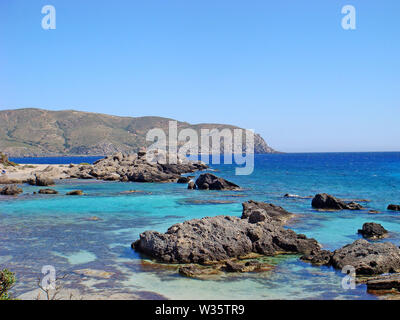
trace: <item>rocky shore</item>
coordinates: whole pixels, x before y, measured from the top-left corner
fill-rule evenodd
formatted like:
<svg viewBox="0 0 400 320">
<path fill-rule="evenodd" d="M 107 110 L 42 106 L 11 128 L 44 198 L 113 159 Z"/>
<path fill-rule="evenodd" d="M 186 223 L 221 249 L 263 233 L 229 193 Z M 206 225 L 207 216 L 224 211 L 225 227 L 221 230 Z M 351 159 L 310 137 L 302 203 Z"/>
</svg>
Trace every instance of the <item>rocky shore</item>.
<svg viewBox="0 0 400 320">
<path fill-rule="evenodd" d="M 97 161 L 92 165 L 88 164 L 54 165 L 19 165 L 11 167 L 7 166 L 6 173 L 0 176 L 0 184 L 15 184 L 28 183 L 32 185 L 43 186 L 47 186 L 54 185 L 55 181 L 62 179 L 95 179 L 107 181 L 138 182 L 175 182 L 181 178 L 181 174 L 190 173 L 209 168 L 203 162 L 183 162 L 181 161 L 176 164 L 165 164 L 158 162 L 153 163 L 147 161 L 146 152 L 142 151 L 135 154 L 126 154 L 118 153 L 104 158 Z"/>
</svg>

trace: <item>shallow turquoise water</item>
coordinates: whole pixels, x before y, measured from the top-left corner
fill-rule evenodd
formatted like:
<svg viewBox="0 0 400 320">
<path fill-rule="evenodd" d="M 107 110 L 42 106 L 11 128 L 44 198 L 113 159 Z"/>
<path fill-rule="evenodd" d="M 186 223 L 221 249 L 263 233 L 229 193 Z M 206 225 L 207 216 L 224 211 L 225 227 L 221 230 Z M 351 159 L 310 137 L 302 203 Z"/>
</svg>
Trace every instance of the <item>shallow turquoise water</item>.
<svg viewBox="0 0 400 320">
<path fill-rule="evenodd" d="M 114 272 L 114 277 L 93 283 L 84 277 L 72 274 L 67 285 L 89 293 L 113 289 L 123 292 L 133 292 L 145 298 L 222 299 L 376 299 L 365 292 L 366 288 L 362 285 L 353 290 L 345 290 L 341 288 L 342 273 L 326 267 L 314 267 L 300 261 L 297 256 L 280 256 L 266 259 L 275 267 L 267 272 L 224 276 L 214 280 L 194 280 L 179 276 L 175 269 L 161 268 L 148 263 L 130 249 L 130 245 L 142 231 L 151 229 L 164 232 L 171 225 L 188 219 L 225 214 L 241 216 L 241 202 L 251 199 L 275 203 L 298 215 L 289 227 L 310 237 L 314 237 L 328 249 L 334 249 L 358 239 L 357 230 L 366 222 L 378 222 L 391 232 L 389 238 L 384 240 L 400 244 L 400 214 L 385 209 L 389 203 L 400 203 L 400 153 L 356 153 L 352 154 L 312 154 L 256 155 L 255 172 L 249 176 L 234 176 L 234 165 L 212 165 L 219 175 L 239 184 L 245 189 L 239 192 L 189 191 L 184 184 L 147 184 L 89 181 L 64 181 L 55 188 L 60 191 L 60 195 L 31 195 L 39 187 L 23 186 L 24 194 L 17 198 L 0 197 L 0 265 L 16 272 L 19 281 L 14 293 L 19 294 L 36 288 L 36 283 L 43 265 L 53 265 L 59 273 L 70 273 L 74 270 L 88 268 Z M 318 212 L 311 209 L 311 199 L 284 199 L 283 194 L 290 193 L 305 196 L 313 195 L 320 192 L 327 192 L 345 199 L 369 199 L 368 210 L 357 212 Z M 80 197 L 69 197 L 61 194 L 75 189 L 82 189 L 87 195 Z M 225 200 L 233 203 L 209 204 L 206 200 Z M 143 191 L 142 193 L 121 193 L 132 189 Z M 368 214 L 369 209 L 380 210 L 381 214 Z M 90 219 L 94 216 L 100 219 L 96 221 Z M 195 203 L 200 200 L 206 203 Z"/>
</svg>

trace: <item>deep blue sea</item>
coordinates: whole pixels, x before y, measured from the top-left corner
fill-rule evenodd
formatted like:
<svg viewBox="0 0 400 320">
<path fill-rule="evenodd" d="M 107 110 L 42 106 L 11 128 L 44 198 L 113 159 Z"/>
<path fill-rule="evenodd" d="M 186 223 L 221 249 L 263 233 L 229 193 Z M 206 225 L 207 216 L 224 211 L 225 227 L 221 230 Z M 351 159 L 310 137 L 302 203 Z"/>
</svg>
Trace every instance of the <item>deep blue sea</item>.
<svg viewBox="0 0 400 320">
<path fill-rule="evenodd" d="M 274 267 L 270 272 L 227 275 L 213 280 L 196 280 L 182 277 L 173 269 L 160 267 L 147 261 L 131 250 L 130 246 L 144 230 L 156 230 L 164 232 L 172 224 L 195 218 L 220 215 L 241 215 L 241 203 L 250 199 L 275 203 L 296 214 L 297 218 L 290 223 L 289 228 L 315 238 L 327 249 L 334 250 L 359 238 L 357 231 L 366 222 L 379 222 L 390 232 L 390 237 L 382 241 L 390 241 L 400 245 L 400 213 L 386 211 L 386 207 L 391 203 L 400 204 L 400 153 L 315 153 L 311 154 L 290 154 L 256 155 L 254 173 L 249 176 L 235 176 L 235 165 L 211 165 L 218 175 L 239 184 L 244 190 L 238 192 L 226 191 L 188 191 L 185 184 L 149 184 L 108 182 L 85 180 L 65 180 L 55 186 L 60 195 L 32 195 L 39 187 L 23 185 L 24 194 L 16 198 L 0 197 L 0 265 L 16 272 L 18 281 L 14 290 L 17 295 L 37 288 L 37 281 L 43 265 L 53 265 L 59 273 L 71 273 L 75 270 L 88 268 L 113 272 L 114 276 L 107 280 L 73 275 L 67 285 L 88 293 L 98 293 L 107 290 L 130 293 L 134 293 L 143 298 L 200 299 L 377 299 L 374 295 L 367 294 L 365 285 L 360 285 L 354 290 L 343 290 L 341 283 L 344 274 L 327 267 L 315 267 L 300 261 L 298 256 L 288 255 L 266 258 Z M 311 196 L 322 192 L 329 193 L 343 199 L 367 199 L 371 201 L 361 203 L 368 208 L 362 211 L 319 212 L 311 209 L 311 199 L 283 198 L 284 194 L 289 193 L 304 196 Z M 72 163 L 91 162 L 100 158 L 28 158 L 11 160 L 21 163 Z M 87 195 L 80 197 L 64 197 L 65 192 L 81 188 Z M 222 200 L 230 202 L 221 204 L 208 203 L 209 200 Z M 379 210 L 380 214 L 369 214 L 368 210 Z M 143 192 L 125 194 L 129 190 L 138 190 Z M 90 220 L 94 216 L 101 220 Z"/>
</svg>

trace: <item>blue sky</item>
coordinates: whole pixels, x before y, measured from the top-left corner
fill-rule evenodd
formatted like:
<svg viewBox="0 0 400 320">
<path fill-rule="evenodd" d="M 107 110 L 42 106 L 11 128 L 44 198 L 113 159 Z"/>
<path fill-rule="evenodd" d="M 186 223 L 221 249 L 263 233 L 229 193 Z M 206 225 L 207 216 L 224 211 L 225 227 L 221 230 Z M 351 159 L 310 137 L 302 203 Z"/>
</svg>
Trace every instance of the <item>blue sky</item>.
<svg viewBox="0 0 400 320">
<path fill-rule="evenodd" d="M 0 109 L 36 107 L 55 110 L 70 109 L 130 116 L 157 115 L 195 123 L 207 122 L 228 123 L 256 130 L 276 149 L 288 152 L 349 151 L 400 151 L 400 1 L 396 0 L 281 0 L 277 1 L 235 0 L 145 0 L 102 0 L 0 0 Z M 348 3 L 356 7 L 357 30 L 344 30 L 341 26 L 341 8 Z M 56 8 L 56 30 L 41 29 L 42 7 L 49 4 Z"/>
</svg>

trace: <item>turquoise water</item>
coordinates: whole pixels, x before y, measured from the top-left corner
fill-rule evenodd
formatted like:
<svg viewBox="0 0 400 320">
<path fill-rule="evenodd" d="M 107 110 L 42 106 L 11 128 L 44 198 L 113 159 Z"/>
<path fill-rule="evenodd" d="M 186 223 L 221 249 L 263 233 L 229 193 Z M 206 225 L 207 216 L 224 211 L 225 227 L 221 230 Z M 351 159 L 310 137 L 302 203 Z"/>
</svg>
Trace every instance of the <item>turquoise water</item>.
<svg viewBox="0 0 400 320">
<path fill-rule="evenodd" d="M 255 172 L 249 176 L 234 176 L 234 165 L 211 165 L 217 174 L 240 185 L 244 190 L 239 192 L 189 191 L 184 184 L 149 184 L 68 180 L 56 185 L 59 195 L 32 195 L 39 187 L 23 185 L 24 194 L 16 198 L 0 197 L 0 265 L 16 272 L 18 283 L 14 290 L 17 295 L 37 288 L 37 281 L 43 265 L 53 265 L 59 274 L 69 274 L 66 286 L 76 288 L 85 293 L 99 293 L 110 290 L 135 294 L 143 298 L 202 299 L 377 299 L 368 293 L 363 284 L 352 290 L 345 290 L 341 288 L 342 273 L 326 267 L 314 267 L 299 261 L 298 256 L 284 255 L 265 259 L 274 267 L 268 272 L 224 276 L 210 280 L 197 280 L 181 277 L 174 268 L 166 268 L 149 262 L 131 250 L 130 245 L 144 230 L 156 230 L 164 232 L 172 224 L 190 219 L 224 214 L 240 216 L 242 202 L 250 199 L 271 202 L 297 214 L 297 218 L 288 226 L 296 231 L 315 238 L 328 249 L 332 250 L 358 239 L 357 230 L 366 222 L 378 222 L 391 232 L 389 238 L 384 240 L 400 244 L 400 213 L 386 211 L 387 204 L 400 202 L 400 153 L 339 153 L 335 154 L 302 154 L 256 155 Z M 321 192 L 327 192 L 344 199 L 368 199 L 367 210 L 359 212 L 317 212 L 310 207 L 311 199 L 287 199 L 282 196 L 287 193 L 309 196 Z M 98 279 L 77 275 L 72 271 L 86 268 L 111 272 L 113 276 L 108 279 Z M 69 197 L 62 194 L 75 189 L 82 189 L 87 195 L 80 197 Z M 206 203 L 210 200 L 221 200 L 230 202 L 221 204 Z M 368 214 L 369 209 L 382 211 L 378 214 Z M 129 190 L 141 190 L 137 193 L 122 193 Z M 66 163 L 71 163 L 70 159 L 62 159 Z"/>
</svg>

